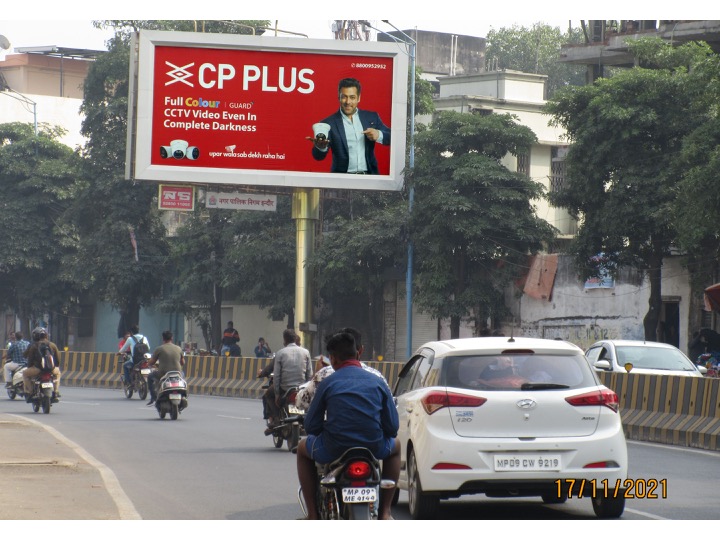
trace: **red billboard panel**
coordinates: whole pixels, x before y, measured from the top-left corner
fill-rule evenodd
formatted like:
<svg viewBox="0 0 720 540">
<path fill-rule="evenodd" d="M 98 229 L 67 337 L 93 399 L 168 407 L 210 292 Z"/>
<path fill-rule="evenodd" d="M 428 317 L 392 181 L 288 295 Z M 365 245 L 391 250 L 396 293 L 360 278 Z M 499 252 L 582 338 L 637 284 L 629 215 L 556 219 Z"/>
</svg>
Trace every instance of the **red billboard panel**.
<svg viewBox="0 0 720 540">
<path fill-rule="evenodd" d="M 407 55 L 397 44 L 214 34 L 142 31 L 139 35 L 137 85 L 131 103 L 129 177 L 142 180 L 160 180 L 207 184 L 270 185 L 343 189 L 401 189 L 404 162 L 407 95 Z M 314 125 L 323 124 L 330 145 L 327 150 L 314 146 Z"/>
</svg>

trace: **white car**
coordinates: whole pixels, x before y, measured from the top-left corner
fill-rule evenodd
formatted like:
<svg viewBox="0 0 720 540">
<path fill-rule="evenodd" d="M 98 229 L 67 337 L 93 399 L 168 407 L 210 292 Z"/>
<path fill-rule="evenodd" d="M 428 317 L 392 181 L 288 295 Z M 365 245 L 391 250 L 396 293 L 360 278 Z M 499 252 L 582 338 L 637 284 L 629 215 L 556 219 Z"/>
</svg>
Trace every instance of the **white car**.
<svg viewBox="0 0 720 540">
<path fill-rule="evenodd" d="M 681 351 L 670 344 L 638 340 L 603 340 L 595 343 L 588 348 L 585 354 L 595 370 L 611 372 L 670 375 L 697 377 L 703 377 L 707 370 L 704 366 L 698 367 Z"/>
<path fill-rule="evenodd" d="M 618 395 L 600 383 L 580 348 L 564 341 L 518 337 L 483 337 L 430 342 L 422 346 L 401 370 L 394 391 L 400 422 L 398 437 L 401 446 L 402 462 L 399 487 L 408 491 L 410 513 L 414 519 L 433 518 L 441 500 L 479 493 L 492 497 L 539 496 L 546 503 L 561 503 L 580 494 L 591 500 L 596 516 L 606 518 L 618 518 L 624 511 L 623 485 L 627 477 L 628 463 L 626 442 L 620 418 Z"/>
</svg>

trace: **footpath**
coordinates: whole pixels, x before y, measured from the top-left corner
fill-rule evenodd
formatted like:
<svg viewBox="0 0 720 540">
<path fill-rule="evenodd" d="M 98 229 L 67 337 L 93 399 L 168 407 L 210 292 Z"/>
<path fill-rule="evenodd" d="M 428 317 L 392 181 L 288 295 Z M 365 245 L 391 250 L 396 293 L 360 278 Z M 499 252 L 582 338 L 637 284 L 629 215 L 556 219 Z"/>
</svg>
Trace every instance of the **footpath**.
<svg viewBox="0 0 720 540">
<path fill-rule="evenodd" d="M 0 508 L 0 520 L 101 520 L 142 519 L 125 494 L 112 471 L 99 462 L 53 428 L 36 421 L 12 414 L 0 413 L 0 498 L 4 501 Z"/>
</svg>

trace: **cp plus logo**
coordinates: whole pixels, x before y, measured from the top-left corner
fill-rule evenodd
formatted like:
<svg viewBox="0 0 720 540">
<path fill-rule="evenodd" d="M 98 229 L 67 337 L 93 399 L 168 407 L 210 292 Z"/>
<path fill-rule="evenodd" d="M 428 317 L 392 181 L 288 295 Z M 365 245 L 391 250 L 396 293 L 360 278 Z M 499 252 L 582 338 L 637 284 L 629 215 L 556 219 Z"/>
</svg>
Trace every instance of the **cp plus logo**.
<svg viewBox="0 0 720 540">
<path fill-rule="evenodd" d="M 229 64 L 221 64 L 215 65 L 211 63 L 203 63 L 198 69 L 198 84 L 202 87 L 208 89 L 217 86 L 218 89 L 223 89 L 224 82 L 235 78 L 235 68 Z M 164 62 L 172 69 L 165 74 L 171 79 L 165 82 L 165 86 L 177 83 L 182 83 L 194 88 L 193 82 L 187 80 L 195 75 L 189 69 L 194 67 L 195 62 L 182 66 L 178 66 L 168 61 Z"/>
<path fill-rule="evenodd" d="M 186 80 L 193 75 L 188 69 L 194 66 L 194 62 L 181 67 L 176 66 L 170 62 L 166 61 L 165 64 L 172 68 L 167 74 L 171 79 L 165 83 L 165 87 L 175 83 L 180 82 L 189 86 L 193 87 L 194 85 Z"/>
</svg>

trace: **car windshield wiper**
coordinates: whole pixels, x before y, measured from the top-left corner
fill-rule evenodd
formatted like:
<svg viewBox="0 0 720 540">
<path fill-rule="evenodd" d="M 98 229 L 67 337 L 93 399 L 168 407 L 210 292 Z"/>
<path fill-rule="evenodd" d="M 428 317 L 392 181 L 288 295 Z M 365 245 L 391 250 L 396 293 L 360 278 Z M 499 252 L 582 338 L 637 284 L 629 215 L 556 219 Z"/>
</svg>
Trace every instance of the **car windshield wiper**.
<svg viewBox="0 0 720 540">
<path fill-rule="evenodd" d="M 523 383 L 521 386 L 521 390 L 533 390 L 556 389 L 566 389 L 571 388 L 567 385 L 554 383 Z"/>
</svg>

